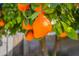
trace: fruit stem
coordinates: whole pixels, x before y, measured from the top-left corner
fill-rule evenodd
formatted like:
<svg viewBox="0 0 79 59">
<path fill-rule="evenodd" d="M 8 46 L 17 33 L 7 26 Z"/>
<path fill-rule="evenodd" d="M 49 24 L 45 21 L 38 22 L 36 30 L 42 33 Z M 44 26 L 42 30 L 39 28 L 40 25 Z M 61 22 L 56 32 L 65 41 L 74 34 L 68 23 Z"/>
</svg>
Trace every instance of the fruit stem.
<svg viewBox="0 0 79 59">
<path fill-rule="evenodd" d="M 42 55 L 47 56 L 48 56 L 48 51 L 46 47 L 46 44 L 45 37 L 43 38 L 41 38 L 40 42 Z"/>
</svg>

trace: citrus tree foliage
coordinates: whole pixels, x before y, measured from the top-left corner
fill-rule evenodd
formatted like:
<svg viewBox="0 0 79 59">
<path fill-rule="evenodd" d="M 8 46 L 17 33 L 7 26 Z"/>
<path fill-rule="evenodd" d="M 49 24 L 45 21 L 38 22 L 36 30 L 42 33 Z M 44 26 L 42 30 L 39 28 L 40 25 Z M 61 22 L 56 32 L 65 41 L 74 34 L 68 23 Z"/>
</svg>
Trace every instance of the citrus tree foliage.
<svg viewBox="0 0 79 59">
<path fill-rule="evenodd" d="M 42 9 L 45 14 L 44 15 L 51 21 L 52 27 L 52 29 L 53 27 L 52 32 L 56 32 L 57 36 L 58 35 L 63 32 L 67 32 L 68 37 L 72 39 L 76 39 L 77 37 L 77 35 L 75 31 L 78 29 L 79 29 L 79 24 L 78 26 L 79 20 L 79 7 L 78 9 L 75 5 L 74 7 L 74 4 L 63 4 L 49 3 L 45 3 L 47 4 L 42 4 Z M 9 3 L 11 4 L 4 3 L 6 4 L 3 4 L 1 9 L 2 15 L 0 18 L 1 20 L 2 18 L 5 22 L 5 26 L 4 27 L 0 27 L 0 34 L 7 34 L 8 31 L 10 31 L 9 35 L 14 34 L 17 32 L 24 32 L 25 34 L 26 31 L 22 29 L 22 21 L 25 19 L 26 20 L 25 23 L 27 25 L 29 21 L 31 26 L 40 12 L 35 12 L 34 9 L 40 5 L 38 4 L 30 4 L 29 10 L 25 11 L 22 11 L 18 10 L 18 5 L 16 4 Z"/>
</svg>

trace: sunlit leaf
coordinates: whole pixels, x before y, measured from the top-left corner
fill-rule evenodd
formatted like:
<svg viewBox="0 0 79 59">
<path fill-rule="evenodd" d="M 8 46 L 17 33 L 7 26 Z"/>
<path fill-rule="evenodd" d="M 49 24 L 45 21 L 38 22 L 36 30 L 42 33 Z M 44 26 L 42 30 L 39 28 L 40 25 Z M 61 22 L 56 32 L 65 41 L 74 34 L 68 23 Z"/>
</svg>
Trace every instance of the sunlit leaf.
<svg viewBox="0 0 79 59">
<path fill-rule="evenodd" d="M 73 28 L 69 27 L 67 28 L 68 36 L 68 37 L 74 40 L 77 40 L 77 34 L 75 30 Z"/>
<path fill-rule="evenodd" d="M 38 16 L 39 12 L 36 12 L 29 17 L 30 21 L 31 26 L 33 22 L 36 17 Z"/>
<path fill-rule="evenodd" d="M 18 24 L 21 23 L 21 17 L 19 16 L 18 15 L 17 19 L 16 19 Z"/>
</svg>

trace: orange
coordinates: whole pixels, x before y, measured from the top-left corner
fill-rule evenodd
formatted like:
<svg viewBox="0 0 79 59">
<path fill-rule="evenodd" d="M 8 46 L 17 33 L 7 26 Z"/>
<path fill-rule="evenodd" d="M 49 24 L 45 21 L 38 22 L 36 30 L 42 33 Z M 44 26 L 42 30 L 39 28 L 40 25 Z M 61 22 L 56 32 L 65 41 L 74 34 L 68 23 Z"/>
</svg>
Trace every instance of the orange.
<svg viewBox="0 0 79 59">
<path fill-rule="evenodd" d="M 34 10 L 35 12 L 39 12 L 42 11 L 42 5 L 40 3 L 40 6 L 35 8 Z"/>
<path fill-rule="evenodd" d="M 21 11 L 25 11 L 29 9 L 30 8 L 29 4 L 24 4 L 18 3 L 18 9 Z"/>
<path fill-rule="evenodd" d="M 46 11 L 42 10 L 42 4 L 40 4 L 40 6 L 35 8 L 34 11 L 37 12 L 42 12 L 40 13 L 45 14 L 45 12 Z"/>
<path fill-rule="evenodd" d="M 51 32 L 52 28 L 52 26 L 49 20 L 50 19 L 45 18 L 47 17 L 43 15 L 45 14 L 39 14 L 37 18 L 35 20 L 32 26 L 33 26 L 34 37 L 36 38 L 40 38 L 43 37 L 49 33 L 47 32 Z"/>
<path fill-rule="evenodd" d="M 25 39 L 28 41 L 32 41 L 33 37 L 34 39 L 33 32 L 31 31 L 27 32 L 25 35 Z"/>
<path fill-rule="evenodd" d="M 66 38 L 67 37 L 67 33 L 66 32 L 62 32 L 59 36 L 61 38 Z"/>
<path fill-rule="evenodd" d="M 3 20 L 0 20 L 0 27 L 3 27 L 5 24 Z"/>
<path fill-rule="evenodd" d="M 28 23 L 26 26 L 23 20 L 22 25 L 22 29 L 27 30 L 32 30 L 32 26 Z"/>
</svg>

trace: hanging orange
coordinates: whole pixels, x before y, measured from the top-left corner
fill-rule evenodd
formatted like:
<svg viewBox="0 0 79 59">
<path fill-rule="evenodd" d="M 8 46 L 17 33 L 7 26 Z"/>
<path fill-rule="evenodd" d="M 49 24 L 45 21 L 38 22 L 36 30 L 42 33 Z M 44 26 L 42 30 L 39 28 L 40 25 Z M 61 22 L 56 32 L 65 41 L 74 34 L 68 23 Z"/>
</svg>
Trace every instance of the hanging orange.
<svg viewBox="0 0 79 59">
<path fill-rule="evenodd" d="M 66 38 L 67 37 L 67 33 L 66 32 L 62 32 L 59 36 L 61 38 Z"/>
<path fill-rule="evenodd" d="M 26 26 L 23 20 L 22 25 L 22 29 L 27 30 L 32 30 L 32 26 L 28 23 Z"/>
<path fill-rule="evenodd" d="M 34 10 L 35 12 L 39 12 L 42 11 L 42 5 L 40 3 L 40 6 L 35 8 Z"/>
<path fill-rule="evenodd" d="M 2 20 L 0 20 L 0 27 L 3 27 L 5 24 L 6 23 Z"/>
<path fill-rule="evenodd" d="M 27 32 L 25 35 L 25 39 L 28 41 L 32 41 L 33 37 L 34 39 L 33 32 L 31 31 Z"/>
<path fill-rule="evenodd" d="M 52 26 L 49 20 L 50 19 L 45 18 L 47 17 L 43 15 L 45 14 L 39 14 L 37 18 L 35 20 L 33 24 L 33 28 L 34 36 L 35 38 L 39 38 L 43 37 L 49 33 L 47 32 L 51 32 L 52 28 Z"/>
<path fill-rule="evenodd" d="M 25 11 L 29 9 L 31 7 L 29 5 L 31 4 L 24 4 L 18 3 L 18 9 L 21 11 Z"/>
</svg>

